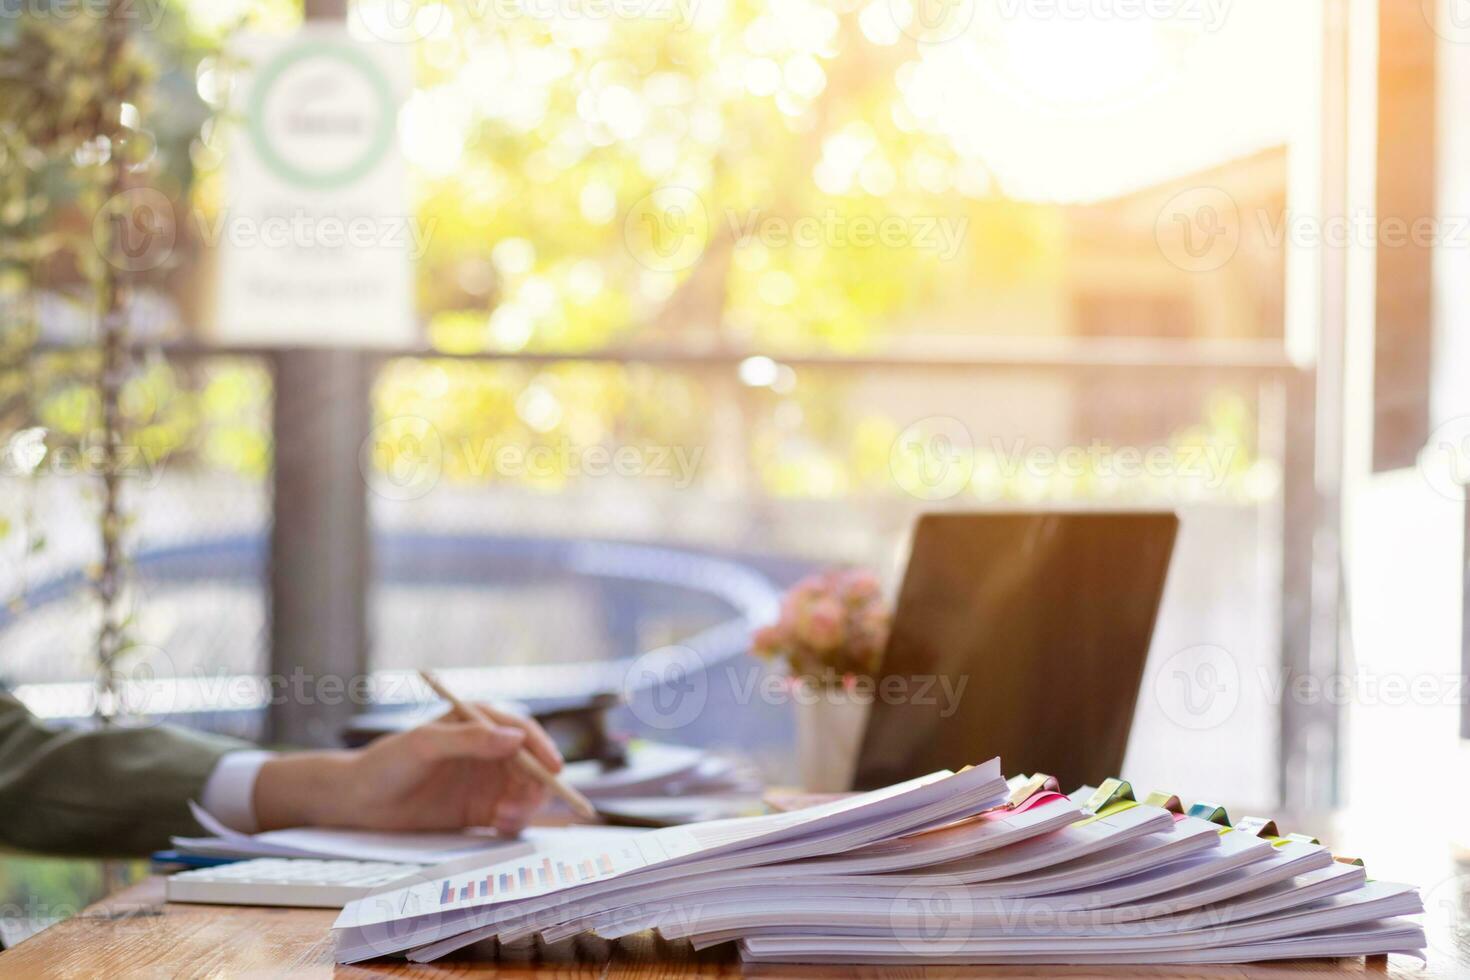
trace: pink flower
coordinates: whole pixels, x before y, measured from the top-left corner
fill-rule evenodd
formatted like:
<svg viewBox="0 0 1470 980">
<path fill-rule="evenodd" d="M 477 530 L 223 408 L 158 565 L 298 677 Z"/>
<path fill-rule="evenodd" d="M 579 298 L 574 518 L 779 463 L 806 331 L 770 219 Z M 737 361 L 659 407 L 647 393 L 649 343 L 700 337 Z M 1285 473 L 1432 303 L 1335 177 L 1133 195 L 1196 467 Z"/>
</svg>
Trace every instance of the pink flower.
<svg viewBox="0 0 1470 980">
<path fill-rule="evenodd" d="M 890 619 L 876 575 L 865 569 L 835 568 L 808 575 L 793 585 L 782 599 L 778 621 L 753 633 L 751 654 L 769 659 L 784 658 L 792 675 L 809 678 L 827 676 L 826 685 L 838 682 L 832 679 L 876 672 L 890 630 Z"/>
<path fill-rule="evenodd" d="M 869 603 L 879 598 L 881 591 L 877 576 L 869 570 L 855 569 L 843 573 L 841 587 L 843 599 L 850 604 L 859 605 Z"/>
<path fill-rule="evenodd" d="M 756 630 L 752 638 L 752 652 L 761 657 L 769 659 L 780 653 L 787 645 L 786 633 L 776 625 L 769 625 Z"/>
<path fill-rule="evenodd" d="M 890 625 L 890 616 L 886 610 L 876 605 L 871 605 L 858 612 L 855 616 L 855 622 L 858 630 L 862 633 L 878 637 L 885 642 Z"/>
<path fill-rule="evenodd" d="M 808 598 L 814 598 L 826 592 L 829 588 L 828 573 L 815 573 L 804 577 L 793 586 L 790 591 L 790 595 Z"/>
<path fill-rule="evenodd" d="M 845 638 L 846 631 L 844 610 L 838 601 L 828 596 L 812 601 L 804 611 L 805 615 L 798 620 L 796 638 L 817 651 L 829 651 L 839 647 Z"/>
</svg>

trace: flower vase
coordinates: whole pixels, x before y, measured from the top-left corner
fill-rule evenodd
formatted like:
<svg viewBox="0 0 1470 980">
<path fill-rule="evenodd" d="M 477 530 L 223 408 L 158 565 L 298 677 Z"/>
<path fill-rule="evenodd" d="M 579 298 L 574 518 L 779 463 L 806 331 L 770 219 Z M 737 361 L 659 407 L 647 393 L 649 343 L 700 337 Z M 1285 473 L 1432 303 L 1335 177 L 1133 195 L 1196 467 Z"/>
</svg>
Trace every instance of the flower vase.
<svg viewBox="0 0 1470 980">
<path fill-rule="evenodd" d="M 797 752 L 802 787 L 806 792 L 822 793 L 851 791 L 859 749 L 863 739 L 869 708 L 868 700 L 854 698 L 851 693 L 841 687 L 801 682 L 796 691 Z"/>
</svg>

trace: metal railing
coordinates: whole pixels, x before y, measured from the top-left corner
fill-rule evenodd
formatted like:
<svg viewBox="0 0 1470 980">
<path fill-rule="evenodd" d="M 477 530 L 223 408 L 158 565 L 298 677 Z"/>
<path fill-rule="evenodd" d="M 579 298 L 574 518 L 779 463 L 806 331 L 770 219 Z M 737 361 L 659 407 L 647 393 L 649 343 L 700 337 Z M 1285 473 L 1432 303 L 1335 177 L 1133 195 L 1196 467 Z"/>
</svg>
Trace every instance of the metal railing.
<svg viewBox="0 0 1470 980">
<path fill-rule="evenodd" d="M 1290 677 L 1320 670 L 1322 644 L 1336 645 L 1337 596 L 1315 586 L 1323 571 L 1313 559 L 1323 534 L 1336 536 L 1336 527 L 1324 523 L 1316 451 L 1315 372 L 1292 362 L 1277 341 L 1047 340 L 997 338 L 933 347 L 898 346 L 859 356 L 683 346 L 631 347 L 580 351 L 453 354 L 427 350 L 287 350 L 166 343 L 149 348 L 178 361 L 221 356 L 263 357 L 275 374 L 273 517 L 267 576 L 270 596 L 270 665 L 273 673 L 301 669 L 324 675 L 368 675 L 367 593 L 371 582 L 371 532 L 357 453 L 371 426 L 370 389 L 378 369 L 390 360 L 413 358 L 531 364 L 608 363 L 665 367 L 733 381 L 747 357 L 766 355 L 798 371 L 815 370 L 830 374 L 1046 375 L 1125 388 L 1168 383 L 1196 388 L 1225 383 L 1255 387 L 1264 453 L 1282 461 L 1283 483 L 1276 523 L 1280 530 L 1281 664 Z M 1335 772 L 1337 718 L 1332 704 L 1304 706 L 1285 698 L 1281 706 L 1279 750 L 1282 799 L 1288 801 L 1306 773 Z M 275 704 L 268 731 L 274 741 L 306 743 L 327 741 L 345 724 L 351 705 L 337 718 L 321 707 Z"/>
</svg>

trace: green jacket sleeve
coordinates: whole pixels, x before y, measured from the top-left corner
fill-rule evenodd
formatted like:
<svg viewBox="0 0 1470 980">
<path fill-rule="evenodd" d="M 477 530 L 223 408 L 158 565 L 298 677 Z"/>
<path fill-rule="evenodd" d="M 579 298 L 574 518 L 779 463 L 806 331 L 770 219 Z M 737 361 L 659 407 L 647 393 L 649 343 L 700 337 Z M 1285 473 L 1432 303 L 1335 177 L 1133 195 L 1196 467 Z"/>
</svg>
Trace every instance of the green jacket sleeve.
<svg viewBox="0 0 1470 980">
<path fill-rule="evenodd" d="M 12 696 L 0 694 L 0 845 L 32 851 L 84 855 L 132 855 L 167 847 L 170 835 L 198 835 L 201 831 L 188 810 L 188 800 L 198 800 L 207 779 L 222 754 L 250 746 L 236 740 L 164 726 L 149 728 L 123 727 L 83 730 L 45 725 Z"/>
</svg>

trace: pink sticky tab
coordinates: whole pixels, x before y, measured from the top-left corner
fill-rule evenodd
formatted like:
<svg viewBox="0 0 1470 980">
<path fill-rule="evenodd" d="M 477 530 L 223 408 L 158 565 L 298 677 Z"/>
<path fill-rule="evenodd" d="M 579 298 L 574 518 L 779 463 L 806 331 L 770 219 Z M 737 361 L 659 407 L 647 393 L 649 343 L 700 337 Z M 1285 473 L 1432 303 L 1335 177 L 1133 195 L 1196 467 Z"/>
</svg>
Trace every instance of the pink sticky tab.
<svg viewBox="0 0 1470 980">
<path fill-rule="evenodd" d="M 1066 796 L 1060 793 L 1049 791 L 1043 791 L 1032 796 L 1014 808 L 1012 812 L 1024 812 L 1050 803 L 1059 800 L 1068 800 Z"/>
</svg>

